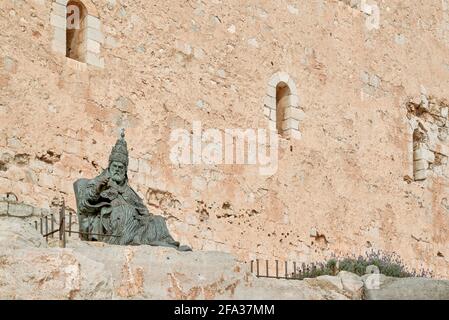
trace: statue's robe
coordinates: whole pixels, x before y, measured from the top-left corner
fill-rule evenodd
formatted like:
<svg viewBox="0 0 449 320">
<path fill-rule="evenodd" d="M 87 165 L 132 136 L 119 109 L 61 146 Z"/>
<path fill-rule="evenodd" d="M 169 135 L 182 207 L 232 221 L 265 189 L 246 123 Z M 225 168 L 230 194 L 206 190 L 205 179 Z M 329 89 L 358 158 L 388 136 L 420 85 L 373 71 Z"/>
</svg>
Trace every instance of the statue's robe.
<svg viewBox="0 0 449 320">
<path fill-rule="evenodd" d="M 110 181 L 104 190 L 98 191 L 98 177 L 89 181 L 79 194 L 79 211 L 86 217 L 82 223 L 81 229 L 86 230 L 92 235 L 88 237 L 88 240 L 100 240 L 111 244 L 126 245 L 139 245 L 144 244 L 158 246 L 165 246 L 179 248 L 179 242 L 175 241 L 170 234 L 166 225 L 165 219 L 161 216 L 152 215 L 144 205 L 142 200 L 128 184 L 127 181 L 121 186 Z"/>
</svg>

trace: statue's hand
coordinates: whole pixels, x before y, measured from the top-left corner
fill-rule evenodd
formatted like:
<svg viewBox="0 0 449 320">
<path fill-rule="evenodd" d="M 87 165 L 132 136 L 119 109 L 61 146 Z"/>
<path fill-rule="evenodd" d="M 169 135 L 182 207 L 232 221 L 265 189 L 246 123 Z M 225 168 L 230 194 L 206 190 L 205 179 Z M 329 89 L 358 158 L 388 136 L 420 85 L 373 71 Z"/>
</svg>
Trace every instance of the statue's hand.
<svg viewBox="0 0 449 320">
<path fill-rule="evenodd" d="M 109 174 L 105 170 L 97 179 L 97 191 L 99 192 L 105 187 L 108 185 L 110 178 Z"/>
</svg>

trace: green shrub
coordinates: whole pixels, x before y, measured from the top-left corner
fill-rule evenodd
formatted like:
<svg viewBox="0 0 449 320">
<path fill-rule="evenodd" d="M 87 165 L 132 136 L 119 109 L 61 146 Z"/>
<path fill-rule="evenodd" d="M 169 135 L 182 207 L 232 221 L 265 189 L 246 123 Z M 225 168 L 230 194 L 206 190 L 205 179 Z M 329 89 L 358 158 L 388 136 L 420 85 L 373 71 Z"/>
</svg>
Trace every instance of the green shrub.
<svg viewBox="0 0 449 320">
<path fill-rule="evenodd" d="M 297 270 L 293 277 L 296 279 L 313 278 L 323 275 L 336 275 L 340 271 L 347 271 L 361 276 L 365 274 L 368 266 L 373 265 L 378 266 L 380 273 L 390 277 L 396 277 L 400 278 L 407 277 L 431 277 L 431 272 L 423 270 L 418 271 L 407 268 L 402 261 L 399 256 L 393 253 L 384 253 L 380 251 L 372 251 L 365 254 L 365 256 L 354 256 L 337 258 L 333 258 L 324 263 L 310 264 Z"/>
</svg>

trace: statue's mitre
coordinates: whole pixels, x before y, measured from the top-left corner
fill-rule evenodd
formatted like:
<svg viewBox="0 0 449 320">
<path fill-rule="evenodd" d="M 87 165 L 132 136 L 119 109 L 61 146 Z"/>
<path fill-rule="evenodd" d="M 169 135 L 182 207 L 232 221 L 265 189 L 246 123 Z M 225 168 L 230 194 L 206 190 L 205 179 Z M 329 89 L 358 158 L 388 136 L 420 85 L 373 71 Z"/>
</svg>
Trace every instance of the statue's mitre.
<svg viewBox="0 0 449 320">
<path fill-rule="evenodd" d="M 128 153 L 127 144 L 125 140 L 125 134 L 123 129 L 122 129 L 120 138 L 117 141 L 115 145 L 112 149 L 111 153 L 109 157 L 109 164 L 111 164 L 111 162 L 116 161 L 122 163 L 126 166 L 128 166 Z"/>
</svg>

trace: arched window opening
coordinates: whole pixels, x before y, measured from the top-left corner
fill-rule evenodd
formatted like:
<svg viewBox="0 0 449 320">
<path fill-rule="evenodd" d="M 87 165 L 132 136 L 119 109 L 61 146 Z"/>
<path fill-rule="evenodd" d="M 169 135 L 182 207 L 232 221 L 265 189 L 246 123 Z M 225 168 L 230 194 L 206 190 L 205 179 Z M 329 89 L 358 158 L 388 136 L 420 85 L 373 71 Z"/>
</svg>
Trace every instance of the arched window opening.
<svg viewBox="0 0 449 320">
<path fill-rule="evenodd" d="M 266 96 L 264 98 L 264 115 L 268 120 L 269 131 L 274 131 L 286 139 L 292 138 L 297 140 L 301 139 L 301 133 L 299 130 L 300 121 L 304 120 L 305 114 L 301 108 L 295 81 L 285 72 L 276 72 L 270 79 L 268 83 Z"/>
<path fill-rule="evenodd" d="M 426 142 L 425 144 L 426 138 L 426 134 L 418 128 L 413 131 L 413 161 L 414 181 L 421 181 L 427 179 L 427 170 L 429 166 L 428 157 L 430 153 L 427 149 Z"/>
<path fill-rule="evenodd" d="M 66 38 L 66 57 L 82 62 L 85 62 L 86 58 L 86 45 L 87 39 L 86 35 L 87 23 L 87 10 L 85 6 L 79 1 L 72 0 L 67 2 Z"/>
<path fill-rule="evenodd" d="M 280 82 L 276 87 L 276 126 L 277 132 L 281 135 L 283 135 L 284 131 L 287 129 L 285 125 L 286 115 L 286 111 L 290 106 L 290 99 L 291 91 L 288 85 L 284 82 Z"/>
</svg>

